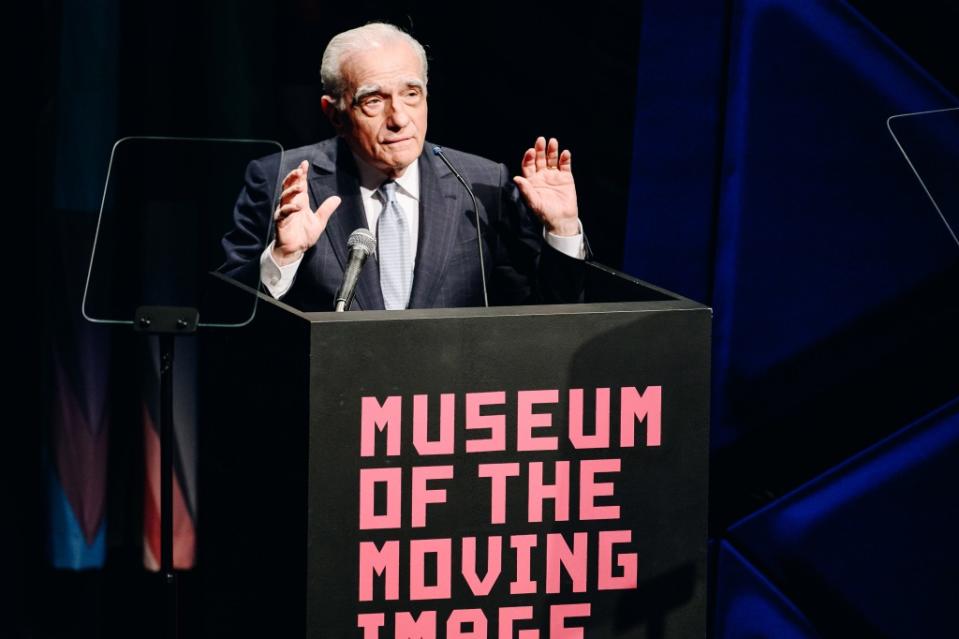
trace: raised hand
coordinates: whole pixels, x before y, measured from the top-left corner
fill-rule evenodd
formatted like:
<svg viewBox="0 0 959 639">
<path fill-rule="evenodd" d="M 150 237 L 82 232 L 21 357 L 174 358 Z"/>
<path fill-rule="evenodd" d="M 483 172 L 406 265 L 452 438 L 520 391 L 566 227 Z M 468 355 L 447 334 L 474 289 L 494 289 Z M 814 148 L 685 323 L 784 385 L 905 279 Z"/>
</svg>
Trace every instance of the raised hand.
<svg viewBox="0 0 959 639">
<path fill-rule="evenodd" d="M 550 138 L 548 142 L 542 136 L 537 138 L 533 148 L 527 149 L 523 157 L 521 168 L 522 176 L 514 177 L 514 181 L 532 211 L 542 220 L 548 231 L 557 235 L 575 235 L 579 233 L 577 197 L 571 167 L 571 154 L 569 150 L 564 150 L 560 153 L 558 139 Z"/>
<path fill-rule="evenodd" d="M 274 213 L 274 222 L 276 226 L 275 242 L 272 252 L 273 259 L 281 266 L 294 262 L 315 244 L 325 229 L 329 218 L 341 202 L 341 197 L 331 196 L 324 201 L 314 213 L 310 208 L 307 182 L 308 162 L 304 161 L 284 178 L 279 205 Z"/>
</svg>

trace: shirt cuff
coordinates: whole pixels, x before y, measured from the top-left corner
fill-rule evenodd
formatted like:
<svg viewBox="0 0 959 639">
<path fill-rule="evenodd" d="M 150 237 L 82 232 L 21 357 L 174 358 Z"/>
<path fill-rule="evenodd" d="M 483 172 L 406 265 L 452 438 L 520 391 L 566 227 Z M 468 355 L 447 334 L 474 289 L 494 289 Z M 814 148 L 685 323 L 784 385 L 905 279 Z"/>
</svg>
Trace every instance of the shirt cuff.
<svg viewBox="0 0 959 639">
<path fill-rule="evenodd" d="M 544 226 L 544 236 L 548 245 L 560 252 L 572 258 L 582 260 L 586 257 L 583 226 L 581 220 L 577 220 L 579 227 L 579 233 L 571 236 L 559 236 L 547 231 Z"/>
<path fill-rule="evenodd" d="M 282 266 L 277 265 L 272 256 L 272 250 L 275 242 L 271 241 L 260 256 L 260 278 L 262 283 L 274 298 L 279 299 L 287 292 L 292 285 L 299 266 L 303 258 L 302 254 L 295 262 Z"/>
</svg>

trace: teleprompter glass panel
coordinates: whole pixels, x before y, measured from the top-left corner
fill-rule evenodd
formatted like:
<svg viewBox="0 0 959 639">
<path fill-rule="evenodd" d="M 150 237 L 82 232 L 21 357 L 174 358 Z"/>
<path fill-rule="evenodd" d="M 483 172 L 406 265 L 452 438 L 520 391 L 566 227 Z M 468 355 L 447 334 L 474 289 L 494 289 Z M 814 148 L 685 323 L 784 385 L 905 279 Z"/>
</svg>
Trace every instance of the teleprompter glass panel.
<svg viewBox="0 0 959 639">
<path fill-rule="evenodd" d="M 959 249 L 959 107 L 895 115 L 887 120 L 889 130 L 915 175 L 935 211 L 945 225 L 944 232 L 948 233 Z"/>
<path fill-rule="evenodd" d="M 118 140 L 112 152 L 83 303 L 83 315 L 91 321 L 130 324 L 140 306 L 178 306 L 198 309 L 200 326 L 236 326 L 249 322 L 255 313 L 257 280 L 242 282 L 247 288 L 239 287 L 216 272 L 226 259 L 220 241 L 233 225 L 233 208 L 243 184 L 245 169 L 251 160 L 282 152 L 282 147 L 273 141 L 135 137 Z M 267 176 L 276 184 L 275 176 Z"/>
</svg>

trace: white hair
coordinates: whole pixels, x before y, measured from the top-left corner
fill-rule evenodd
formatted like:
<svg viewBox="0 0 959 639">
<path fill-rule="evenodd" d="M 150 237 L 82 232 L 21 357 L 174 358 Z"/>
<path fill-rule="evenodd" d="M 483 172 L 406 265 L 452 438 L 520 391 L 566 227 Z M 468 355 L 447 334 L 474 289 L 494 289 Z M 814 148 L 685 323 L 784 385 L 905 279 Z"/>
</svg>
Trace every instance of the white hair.
<svg viewBox="0 0 959 639">
<path fill-rule="evenodd" d="M 337 100 L 337 106 L 341 111 L 346 107 L 343 100 L 347 88 L 342 71 L 343 63 L 353 54 L 371 49 L 382 48 L 390 43 L 403 42 L 409 45 L 420 59 L 422 68 L 422 80 L 425 88 L 427 81 L 428 64 L 424 48 L 415 38 L 393 25 L 387 23 L 375 22 L 337 34 L 331 40 L 323 53 L 320 71 L 324 92 Z"/>
</svg>

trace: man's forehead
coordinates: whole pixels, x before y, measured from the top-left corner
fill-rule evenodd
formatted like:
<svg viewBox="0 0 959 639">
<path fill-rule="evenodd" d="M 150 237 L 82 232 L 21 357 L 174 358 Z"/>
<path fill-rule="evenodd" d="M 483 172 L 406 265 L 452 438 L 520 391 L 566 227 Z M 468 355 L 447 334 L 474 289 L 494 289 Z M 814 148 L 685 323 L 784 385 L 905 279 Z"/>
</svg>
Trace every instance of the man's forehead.
<svg viewBox="0 0 959 639">
<path fill-rule="evenodd" d="M 350 86 L 356 88 L 368 85 L 377 85 L 381 87 L 388 85 L 408 86 L 411 82 L 424 87 L 422 61 L 409 44 L 399 41 L 355 52 L 343 61 L 342 66 L 344 77 Z"/>
</svg>

